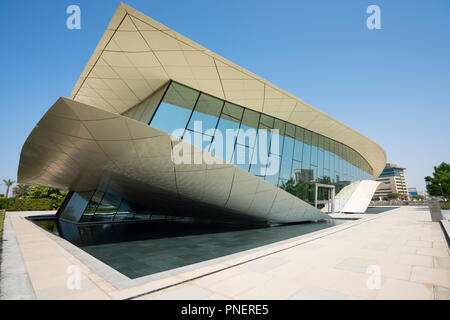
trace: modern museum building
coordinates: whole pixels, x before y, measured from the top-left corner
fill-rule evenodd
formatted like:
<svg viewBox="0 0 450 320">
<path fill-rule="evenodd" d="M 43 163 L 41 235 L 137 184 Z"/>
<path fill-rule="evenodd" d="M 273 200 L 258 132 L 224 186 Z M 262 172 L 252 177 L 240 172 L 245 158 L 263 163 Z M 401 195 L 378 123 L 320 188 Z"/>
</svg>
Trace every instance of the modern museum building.
<svg viewBox="0 0 450 320">
<path fill-rule="evenodd" d="M 86 67 L 79 78 L 69 98 L 59 98 L 34 128 L 22 148 L 18 173 L 19 183 L 35 184 L 70 190 L 57 214 L 62 221 L 79 224 L 106 223 L 168 219 L 196 219 L 205 221 L 255 223 L 287 223 L 328 219 L 327 212 L 364 212 L 378 185 L 375 181 L 386 165 L 386 155 L 382 148 L 370 139 L 254 74 L 212 52 L 128 6 L 121 2 Z"/>
</svg>

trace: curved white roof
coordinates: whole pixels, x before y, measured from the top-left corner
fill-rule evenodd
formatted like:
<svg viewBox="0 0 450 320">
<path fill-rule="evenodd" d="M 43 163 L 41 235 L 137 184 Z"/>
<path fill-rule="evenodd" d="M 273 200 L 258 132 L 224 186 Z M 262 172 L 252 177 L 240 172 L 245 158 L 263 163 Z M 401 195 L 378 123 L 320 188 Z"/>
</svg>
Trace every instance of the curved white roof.
<svg viewBox="0 0 450 320">
<path fill-rule="evenodd" d="M 227 60 L 128 6 L 121 3 L 113 16 L 107 29 L 75 86 L 70 97 L 75 100 L 115 113 L 122 114 L 157 90 L 171 79 L 204 92 L 237 104 L 281 119 L 323 135 L 347 145 L 362 155 L 372 167 L 375 179 L 382 171 L 386 162 L 386 155 L 383 149 L 373 141 L 351 128 L 247 70 Z"/>
</svg>

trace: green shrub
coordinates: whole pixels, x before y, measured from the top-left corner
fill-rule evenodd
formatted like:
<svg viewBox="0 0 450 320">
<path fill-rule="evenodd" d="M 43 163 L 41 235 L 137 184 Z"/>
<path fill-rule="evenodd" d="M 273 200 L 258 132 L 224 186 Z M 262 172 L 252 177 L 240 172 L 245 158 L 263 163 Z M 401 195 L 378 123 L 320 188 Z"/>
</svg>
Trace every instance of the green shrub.
<svg viewBox="0 0 450 320">
<path fill-rule="evenodd" d="M 449 201 L 445 202 L 441 201 L 440 204 L 442 210 L 450 210 L 450 203 Z"/>
<path fill-rule="evenodd" d="M 5 210 L 0 210 L 0 243 L 2 239 L 3 226 L 5 215 Z M 1 243 L 0 245 L 0 250 L 1 248 Z"/>
<path fill-rule="evenodd" d="M 63 200 L 58 200 L 45 198 L 41 199 L 21 199 L 12 197 L 10 198 L 6 198 L 0 199 L 0 209 L 4 209 L 7 211 L 31 211 L 52 210 L 57 209 L 61 204 Z"/>
</svg>

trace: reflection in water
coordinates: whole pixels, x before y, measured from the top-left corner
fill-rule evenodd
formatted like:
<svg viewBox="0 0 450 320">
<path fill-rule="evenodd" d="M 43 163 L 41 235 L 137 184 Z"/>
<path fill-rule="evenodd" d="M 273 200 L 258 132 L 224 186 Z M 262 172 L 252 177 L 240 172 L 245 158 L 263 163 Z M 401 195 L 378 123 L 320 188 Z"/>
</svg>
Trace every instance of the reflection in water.
<svg viewBox="0 0 450 320">
<path fill-rule="evenodd" d="M 117 224 L 104 224 L 85 226 L 79 226 L 59 220 L 54 219 L 38 220 L 36 223 L 67 240 L 108 265 L 130 278 L 136 278 L 235 253 L 331 227 L 347 222 L 343 220 L 328 220 L 324 222 L 294 224 L 271 227 L 263 227 L 253 228 L 238 226 L 230 226 L 172 222 L 156 222 Z"/>
</svg>

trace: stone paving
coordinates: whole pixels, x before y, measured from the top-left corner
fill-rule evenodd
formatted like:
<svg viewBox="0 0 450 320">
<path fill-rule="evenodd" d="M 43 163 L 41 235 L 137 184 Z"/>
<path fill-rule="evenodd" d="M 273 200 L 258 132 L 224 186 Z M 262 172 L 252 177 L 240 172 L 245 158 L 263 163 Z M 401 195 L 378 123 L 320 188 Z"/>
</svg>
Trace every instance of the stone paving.
<svg viewBox="0 0 450 320">
<path fill-rule="evenodd" d="M 220 259 L 211 263 L 202 263 L 197 268 L 184 269 L 147 282 L 125 288 L 115 286 L 113 280 L 97 275 L 86 261 L 82 262 L 51 238 L 48 233 L 26 220 L 20 215 L 7 215 L 15 234 L 35 296 L 40 299 L 260 299 L 450 299 L 450 260 L 448 247 L 439 223 L 431 222 L 429 211 L 424 207 L 403 207 L 309 234 Z M 68 277 L 67 268 L 74 265 L 79 266 L 81 273 L 81 290 L 69 290 L 67 285 Z M 1 286 L 5 292 L 3 280 Z"/>
</svg>

